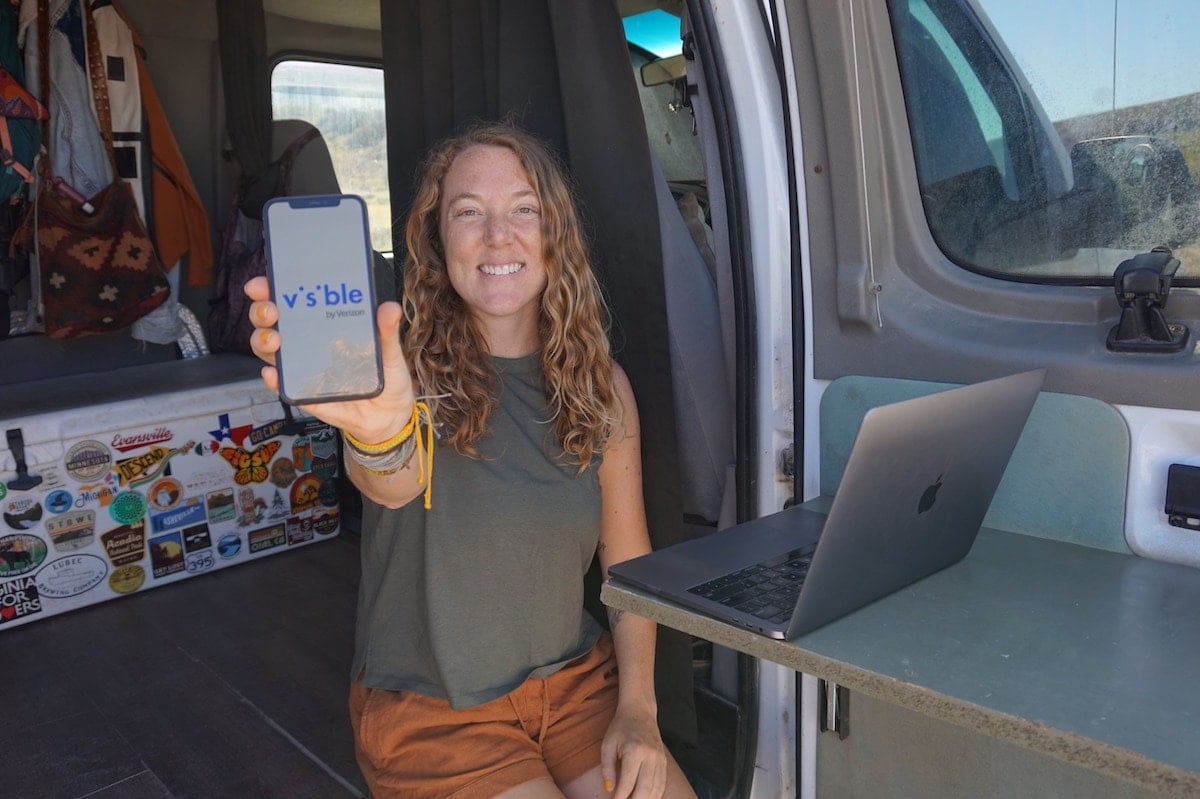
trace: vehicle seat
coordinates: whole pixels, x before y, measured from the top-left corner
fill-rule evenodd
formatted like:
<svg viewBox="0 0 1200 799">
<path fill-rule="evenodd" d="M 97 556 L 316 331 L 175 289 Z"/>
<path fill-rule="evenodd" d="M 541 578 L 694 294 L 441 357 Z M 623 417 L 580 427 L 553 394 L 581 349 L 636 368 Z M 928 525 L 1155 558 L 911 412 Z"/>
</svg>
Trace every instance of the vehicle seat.
<svg viewBox="0 0 1200 799">
<path fill-rule="evenodd" d="M 319 134 L 298 152 L 293 165 L 290 194 L 296 196 L 342 193 L 328 146 L 323 136 Z M 274 120 L 272 130 L 272 159 L 279 158 L 288 145 L 315 127 L 310 122 L 294 119 Z M 392 264 L 379 252 L 373 250 L 374 260 L 376 295 L 379 302 L 397 297 L 397 280 Z"/>
</svg>

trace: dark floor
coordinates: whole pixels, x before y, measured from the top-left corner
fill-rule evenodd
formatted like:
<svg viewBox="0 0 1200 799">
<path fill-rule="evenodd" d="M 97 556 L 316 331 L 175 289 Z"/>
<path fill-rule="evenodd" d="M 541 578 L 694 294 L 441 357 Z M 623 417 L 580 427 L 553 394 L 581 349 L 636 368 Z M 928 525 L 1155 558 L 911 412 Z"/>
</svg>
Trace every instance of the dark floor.
<svg viewBox="0 0 1200 799">
<path fill-rule="evenodd" d="M 359 567 L 356 535 L 346 535 L 163 587 L 64 614 L 0 633 L 0 742 L 0 797 L 31 799 L 330 799 L 367 794 L 356 764 L 346 707 Z M 725 796 L 710 779 L 724 771 L 732 753 L 726 740 L 717 735 L 699 750 L 678 753 L 701 799 Z"/>
<path fill-rule="evenodd" d="M 365 788 L 355 763 L 346 707 L 358 572 L 358 550 L 352 537 L 341 537 L 0 633 L 0 759 L 4 764 L 0 795 L 30 799 L 140 799 L 144 797 L 287 797 L 291 799 L 365 796 Z"/>
</svg>

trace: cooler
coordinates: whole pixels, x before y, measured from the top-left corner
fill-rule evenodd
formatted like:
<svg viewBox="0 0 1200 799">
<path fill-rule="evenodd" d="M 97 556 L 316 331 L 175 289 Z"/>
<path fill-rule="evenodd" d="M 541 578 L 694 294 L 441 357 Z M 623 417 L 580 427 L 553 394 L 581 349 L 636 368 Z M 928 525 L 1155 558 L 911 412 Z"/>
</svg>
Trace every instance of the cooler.
<svg viewBox="0 0 1200 799">
<path fill-rule="evenodd" d="M 77 402 L 54 401 L 54 391 L 42 394 L 51 410 L 14 416 L 12 403 L 0 403 L 5 437 L 0 447 L 0 631 L 75 609 L 140 592 L 334 537 L 339 530 L 337 430 L 311 418 L 289 419 L 279 400 L 254 377 L 131 398 L 79 397 Z M 125 385 L 122 394 L 154 387 Z M 154 371 L 139 370 L 138 376 L 153 379 Z"/>
</svg>

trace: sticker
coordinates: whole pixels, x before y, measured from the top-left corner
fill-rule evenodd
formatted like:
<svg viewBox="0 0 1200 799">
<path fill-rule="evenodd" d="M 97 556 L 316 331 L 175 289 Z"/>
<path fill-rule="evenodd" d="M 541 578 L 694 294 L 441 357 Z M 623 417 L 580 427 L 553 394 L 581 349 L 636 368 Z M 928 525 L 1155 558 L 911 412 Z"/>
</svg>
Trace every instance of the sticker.
<svg viewBox="0 0 1200 799">
<path fill-rule="evenodd" d="M 167 513 L 151 515 L 151 522 L 152 532 L 160 533 L 170 529 L 202 523 L 206 518 L 206 511 L 204 502 L 198 497 L 191 497 L 186 500 L 183 506 Z"/>
<path fill-rule="evenodd" d="M 321 484 L 320 479 L 313 475 L 307 474 L 300 477 L 293 485 L 290 492 L 291 510 L 295 513 L 315 507 L 319 502 L 319 491 Z"/>
<path fill-rule="evenodd" d="M 132 524 L 141 520 L 145 517 L 147 509 L 146 499 L 139 493 L 135 491 L 124 491 L 114 497 L 109 507 L 109 512 L 112 519 L 120 524 Z"/>
<path fill-rule="evenodd" d="M 157 446 L 153 447 L 148 451 L 139 455 L 119 460 L 113 468 L 118 473 L 121 486 L 128 485 L 133 486 L 152 480 L 161 474 L 165 474 L 171 458 L 179 454 L 189 451 L 195 445 L 195 441 L 188 441 L 180 448 L 169 448 Z"/>
<path fill-rule="evenodd" d="M 75 508 L 82 508 L 89 504 L 97 504 L 101 507 L 107 507 L 116 495 L 117 490 L 110 485 L 103 483 L 96 483 L 79 487 L 75 503 Z M 110 474 L 108 480 L 113 479 Z"/>
<path fill-rule="evenodd" d="M 129 565 L 115 569 L 108 579 L 109 586 L 115 593 L 124 594 L 131 593 L 139 589 L 145 582 L 145 569 L 139 565 Z"/>
<path fill-rule="evenodd" d="M 298 471 L 310 471 L 312 461 L 311 440 L 307 435 L 300 435 L 293 439 L 292 448 L 292 460 L 295 467 Z"/>
<path fill-rule="evenodd" d="M 81 482 L 98 478 L 109 470 L 113 460 L 111 452 L 106 445 L 98 441 L 86 440 L 75 444 L 68 451 L 63 463 L 67 471 L 74 479 Z"/>
<path fill-rule="evenodd" d="M 286 419 L 280 419 L 268 423 L 250 431 L 248 438 L 250 445 L 257 445 L 280 434 L 288 423 Z"/>
<path fill-rule="evenodd" d="M 283 489 L 289 488 L 295 480 L 297 476 L 296 468 L 290 458 L 284 457 L 280 457 L 273 462 L 270 468 L 270 482 L 276 486 Z"/>
<path fill-rule="evenodd" d="M 42 480 L 39 486 L 39 491 L 44 493 L 52 490 L 64 488 L 66 484 L 63 479 L 57 463 L 47 463 L 30 468 L 30 474 L 39 476 Z"/>
<path fill-rule="evenodd" d="M 288 518 L 285 523 L 287 535 L 287 542 L 289 546 L 303 543 L 312 540 L 314 536 L 314 527 L 311 515 L 306 514 L 302 516 L 296 516 Z"/>
<path fill-rule="evenodd" d="M 274 493 L 270 507 L 267 513 L 267 518 L 271 520 L 280 520 L 286 518 L 290 512 L 288 505 L 284 500 L 282 495 L 277 489 Z"/>
<path fill-rule="evenodd" d="M 14 580 L 0 583 L 0 623 L 4 623 L 40 612 L 42 609 L 38 589 L 33 576 L 15 578 Z"/>
<path fill-rule="evenodd" d="M 27 530 L 37 526 L 43 515 L 43 508 L 41 504 L 31 497 L 19 497 L 6 502 L 3 507 L 3 517 L 8 526 L 15 530 Z"/>
<path fill-rule="evenodd" d="M 336 456 L 324 458 L 314 458 L 311 465 L 311 473 L 323 480 L 327 480 L 336 476 L 338 471 L 338 460 Z"/>
<path fill-rule="evenodd" d="M 121 452 L 128 452 L 142 447 L 170 442 L 175 434 L 167 427 L 159 427 L 152 431 L 129 434 L 115 434 L 110 445 Z"/>
<path fill-rule="evenodd" d="M 182 530 L 182 535 L 184 543 L 185 551 L 190 553 L 202 549 L 209 548 L 213 545 L 207 524 L 199 524 Z"/>
<path fill-rule="evenodd" d="M 102 558 L 89 554 L 77 554 L 63 557 L 49 563 L 36 575 L 36 583 L 41 596 L 56 599 L 65 599 L 82 594 L 102 583 L 108 572 L 108 566 Z"/>
<path fill-rule="evenodd" d="M 205 551 L 189 553 L 185 557 L 185 561 L 186 571 L 190 574 L 196 574 L 207 570 L 213 567 L 216 561 L 210 549 Z"/>
<path fill-rule="evenodd" d="M 46 530 L 56 551 L 69 551 L 82 548 L 91 544 L 94 536 L 95 522 L 95 513 L 91 510 L 76 510 L 67 514 L 48 520 L 45 525 Z"/>
<path fill-rule="evenodd" d="M 152 509 L 161 512 L 173 509 L 183 497 L 183 485 L 173 477 L 162 477 L 152 484 L 147 493 L 147 498 Z"/>
<path fill-rule="evenodd" d="M 28 534 L 11 534 L 0 537 L 0 579 L 18 576 L 33 571 L 39 567 L 45 559 L 48 549 L 46 543 L 39 537 Z"/>
<path fill-rule="evenodd" d="M 241 527 L 247 527 L 261 522 L 265 514 L 267 507 L 266 501 L 256 495 L 252 488 L 244 487 L 238 490 L 238 503 L 237 524 Z"/>
<path fill-rule="evenodd" d="M 140 561 L 145 556 L 145 536 L 144 523 L 139 523 L 135 525 L 126 525 L 104 533 L 100 536 L 101 542 L 109 559 L 114 566 L 122 566 Z"/>
<path fill-rule="evenodd" d="M 313 524 L 315 532 L 321 535 L 328 535 L 337 532 L 339 525 L 339 512 L 335 509 L 319 509 L 313 513 Z"/>
<path fill-rule="evenodd" d="M 222 489 L 206 494 L 206 503 L 208 518 L 211 525 L 233 520 L 236 514 L 233 489 Z"/>
<path fill-rule="evenodd" d="M 71 509 L 74 504 L 74 498 L 71 493 L 63 489 L 56 489 L 49 494 L 45 500 L 46 509 L 55 514 L 61 514 Z"/>
<path fill-rule="evenodd" d="M 239 485 L 246 485 L 252 482 L 259 483 L 266 481 L 269 475 L 268 466 L 271 459 L 280 448 L 281 444 L 278 440 L 268 442 L 249 452 L 239 447 L 222 447 L 220 451 L 221 456 L 234 468 L 234 480 Z"/>
<path fill-rule="evenodd" d="M 337 479 L 328 479 L 323 482 L 318 491 L 318 497 L 321 504 L 326 507 L 336 507 L 339 503 L 339 487 Z"/>
<path fill-rule="evenodd" d="M 242 542 L 239 535 L 230 533 L 224 536 L 218 541 L 217 550 L 221 557 L 227 559 L 235 557 L 240 551 L 242 546 Z"/>
<path fill-rule="evenodd" d="M 248 534 L 249 552 L 254 553 L 280 546 L 286 543 L 286 530 L 285 525 L 279 524 L 253 531 Z"/>
<path fill-rule="evenodd" d="M 218 442 L 225 440 L 230 440 L 237 446 L 241 446 L 245 440 L 246 436 L 251 432 L 252 425 L 248 424 L 235 427 L 231 426 L 228 414 L 221 414 L 218 419 L 219 429 L 210 432 L 211 437 Z"/>
<path fill-rule="evenodd" d="M 156 580 L 170 575 L 181 572 L 185 570 L 183 545 L 180 532 L 176 531 L 150 540 L 150 551 L 153 575 Z"/>
<path fill-rule="evenodd" d="M 2 482 L 0 482 L 0 501 L 7 495 L 7 489 L 6 485 Z"/>
<path fill-rule="evenodd" d="M 332 427 L 325 426 L 311 433 L 310 437 L 311 443 L 311 452 L 314 459 L 326 459 L 335 457 L 337 452 L 337 439 L 335 431 Z"/>
</svg>

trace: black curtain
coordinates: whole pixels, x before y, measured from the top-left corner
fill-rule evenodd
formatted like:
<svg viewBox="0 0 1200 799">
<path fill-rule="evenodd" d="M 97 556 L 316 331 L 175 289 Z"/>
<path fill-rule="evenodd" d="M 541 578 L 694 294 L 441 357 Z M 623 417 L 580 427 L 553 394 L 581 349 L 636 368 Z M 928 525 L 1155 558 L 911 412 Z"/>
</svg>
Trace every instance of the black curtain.
<svg viewBox="0 0 1200 799">
<path fill-rule="evenodd" d="M 570 168 L 578 190 L 599 277 L 612 310 L 615 354 L 633 384 L 641 416 L 645 501 L 652 543 L 657 548 L 684 540 L 658 214 L 643 117 L 619 14 L 610 0 L 381 0 L 390 186 L 397 260 L 403 257 L 403 229 L 419 165 L 428 147 L 470 123 L 513 115 L 522 127 L 552 145 Z M 656 684 L 663 732 L 690 744 L 696 740 L 689 636 L 660 627 Z M 598 577 L 593 573 L 589 593 L 598 593 Z M 602 617 L 596 596 L 591 610 Z"/>
<path fill-rule="evenodd" d="M 271 163 L 272 113 L 269 67 L 266 55 L 266 27 L 262 0 L 217 0 L 218 39 L 226 114 L 226 127 L 229 134 L 234 156 L 240 167 L 239 192 L 242 211 L 252 218 L 261 218 L 261 206 L 279 191 L 280 176 L 277 169 L 268 169 Z"/>
</svg>

